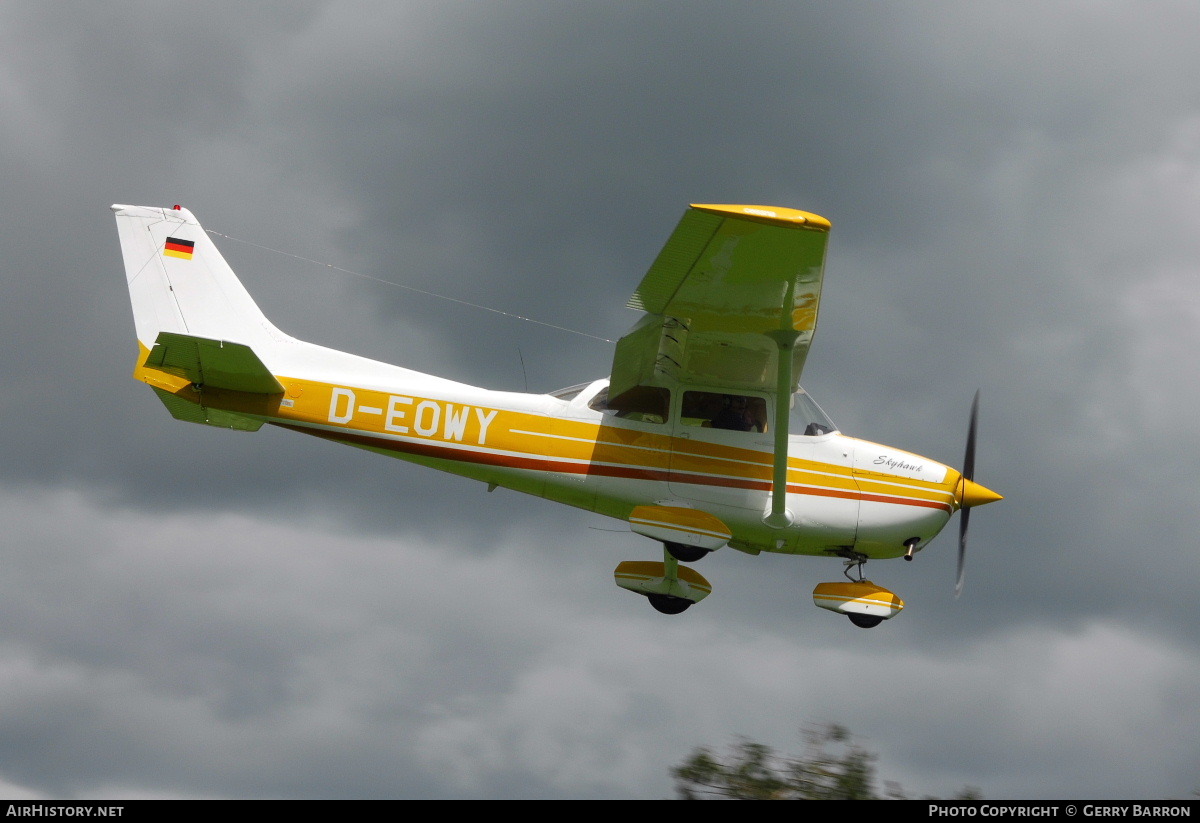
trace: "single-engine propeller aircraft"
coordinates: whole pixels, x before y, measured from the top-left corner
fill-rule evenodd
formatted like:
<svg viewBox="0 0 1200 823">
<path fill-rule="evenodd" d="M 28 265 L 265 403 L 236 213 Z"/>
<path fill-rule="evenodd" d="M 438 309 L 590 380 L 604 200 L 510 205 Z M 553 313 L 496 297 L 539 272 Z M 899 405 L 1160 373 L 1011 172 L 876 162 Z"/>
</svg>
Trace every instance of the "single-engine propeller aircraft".
<svg viewBox="0 0 1200 823">
<path fill-rule="evenodd" d="M 687 210 L 628 304 L 645 314 L 617 344 L 610 377 L 539 395 L 486 390 L 310 344 L 283 334 L 265 317 L 193 215 L 187 209 L 114 205 L 140 351 L 133 377 L 150 385 L 172 415 L 184 421 L 254 432 L 265 423 L 358 447 L 577 507 L 627 522 L 631 530 L 663 545 L 663 562 L 625 561 L 615 568 L 616 585 L 643 596 L 661 613 L 678 614 L 711 593 L 709 581 L 686 565 L 726 546 L 753 555 L 766 552 L 843 558 L 845 582 L 820 583 L 812 593 L 817 606 L 846 615 L 856 626 L 873 627 L 903 609 L 902 599 L 862 576 L 867 559 L 904 557 L 911 561 L 961 508 L 958 585 L 961 590 L 968 508 L 1002 498 L 973 480 L 977 404 L 973 406 L 962 472 L 929 459 L 841 434 L 798 383 L 816 326 L 830 222 L 817 215 L 787 208 L 695 204 Z"/>
</svg>

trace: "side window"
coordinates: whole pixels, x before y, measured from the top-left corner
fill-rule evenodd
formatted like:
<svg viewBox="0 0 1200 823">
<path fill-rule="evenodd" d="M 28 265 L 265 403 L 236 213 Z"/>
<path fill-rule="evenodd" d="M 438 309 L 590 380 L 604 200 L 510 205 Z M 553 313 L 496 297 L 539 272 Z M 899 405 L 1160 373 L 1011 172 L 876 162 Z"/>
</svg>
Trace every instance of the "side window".
<svg viewBox="0 0 1200 823">
<path fill-rule="evenodd" d="M 684 393 L 681 408 L 681 424 L 686 425 L 749 432 L 766 432 L 768 419 L 766 401 L 760 397 L 715 392 L 689 391 Z"/>
<path fill-rule="evenodd" d="M 610 400 L 608 396 L 608 389 L 601 390 L 588 405 L 595 411 L 613 411 L 617 417 L 642 422 L 660 424 L 667 422 L 669 416 L 670 394 L 666 388 L 649 386 L 637 386 L 626 391 L 618 397 Z"/>
</svg>

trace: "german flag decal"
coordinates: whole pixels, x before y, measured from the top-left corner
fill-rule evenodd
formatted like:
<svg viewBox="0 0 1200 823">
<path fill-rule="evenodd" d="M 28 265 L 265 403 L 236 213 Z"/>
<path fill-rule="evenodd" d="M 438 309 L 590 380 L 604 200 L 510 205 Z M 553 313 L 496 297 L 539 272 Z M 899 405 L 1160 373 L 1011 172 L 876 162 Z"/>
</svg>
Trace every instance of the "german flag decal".
<svg viewBox="0 0 1200 823">
<path fill-rule="evenodd" d="M 167 236 L 163 252 L 164 256 L 169 256 L 189 260 L 193 258 L 195 241 L 179 239 Z"/>
</svg>

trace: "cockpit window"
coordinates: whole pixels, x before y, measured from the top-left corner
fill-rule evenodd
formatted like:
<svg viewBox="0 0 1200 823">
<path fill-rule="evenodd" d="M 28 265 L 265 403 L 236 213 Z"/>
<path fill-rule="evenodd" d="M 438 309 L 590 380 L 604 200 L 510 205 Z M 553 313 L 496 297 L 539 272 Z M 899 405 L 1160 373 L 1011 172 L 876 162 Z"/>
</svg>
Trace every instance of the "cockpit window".
<svg viewBox="0 0 1200 823">
<path fill-rule="evenodd" d="M 748 432 L 764 432 L 767 428 L 767 406 L 764 398 L 739 394 L 699 391 L 686 391 L 683 396 L 679 421 L 684 425 Z"/>
<path fill-rule="evenodd" d="M 791 400 L 790 425 L 789 433 L 794 435 L 815 436 L 837 431 L 835 425 L 805 391 L 801 388 L 793 396 Z"/>
</svg>

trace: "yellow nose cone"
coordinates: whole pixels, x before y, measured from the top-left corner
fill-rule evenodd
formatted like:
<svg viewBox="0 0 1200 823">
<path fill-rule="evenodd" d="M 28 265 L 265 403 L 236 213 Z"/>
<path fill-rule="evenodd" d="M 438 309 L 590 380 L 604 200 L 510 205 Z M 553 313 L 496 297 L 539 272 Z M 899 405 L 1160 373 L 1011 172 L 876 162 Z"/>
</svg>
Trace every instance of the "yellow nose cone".
<svg viewBox="0 0 1200 823">
<path fill-rule="evenodd" d="M 1003 496 L 973 481 L 964 478 L 960 482 L 957 496 L 961 507 L 966 508 L 983 505 L 1003 499 Z"/>
</svg>

